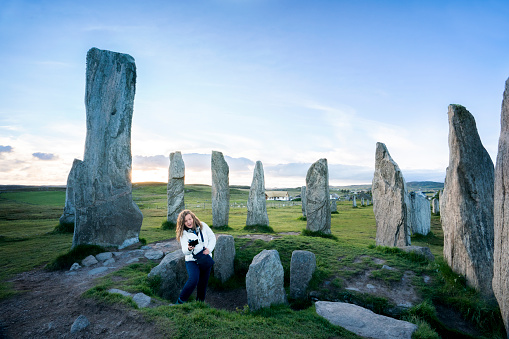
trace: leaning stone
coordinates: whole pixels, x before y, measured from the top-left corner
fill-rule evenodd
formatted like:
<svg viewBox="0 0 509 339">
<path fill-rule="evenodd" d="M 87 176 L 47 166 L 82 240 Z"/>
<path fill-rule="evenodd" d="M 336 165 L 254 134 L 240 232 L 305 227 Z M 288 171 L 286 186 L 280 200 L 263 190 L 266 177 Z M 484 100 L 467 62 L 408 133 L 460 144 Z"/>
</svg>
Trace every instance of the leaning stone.
<svg viewBox="0 0 509 339">
<path fill-rule="evenodd" d="M 108 290 L 108 293 L 115 294 L 120 294 L 124 296 L 128 297 L 132 296 L 132 293 L 129 293 L 129 292 L 118 289 L 113 288 Z"/>
<path fill-rule="evenodd" d="M 292 254 L 290 266 L 290 298 L 295 299 L 307 299 L 307 291 L 309 283 L 316 268 L 316 258 L 314 253 L 308 251 L 302 250 L 295 250 Z"/>
<path fill-rule="evenodd" d="M 87 54 L 86 89 L 85 100 L 87 127 L 84 160 L 77 165 L 75 176 L 76 182 L 74 190 L 76 217 L 72 247 L 82 244 L 90 244 L 123 248 L 138 242 L 143 216 L 139 208 L 132 200 L 131 168 L 132 164 L 131 143 L 131 133 L 136 77 L 136 66 L 133 58 L 129 55 L 91 48 Z"/>
<path fill-rule="evenodd" d="M 400 249 L 406 252 L 411 252 L 424 256 L 427 260 L 432 261 L 436 260 L 435 259 L 435 258 L 431 251 L 429 247 L 413 246 L 401 246 Z"/>
<path fill-rule="evenodd" d="M 74 192 L 74 188 L 76 184 L 76 180 L 75 175 L 77 166 L 83 161 L 78 159 L 74 159 L 73 164 L 68 176 L 66 188 L 66 194 L 64 210 L 62 215 L 59 220 L 59 224 L 75 224 L 75 205 Z"/>
<path fill-rule="evenodd" d="M 430 205 L 428 200 L 425 195 L 421 192 L 409 192 L 409 227 L 412 233 L 412 234 L 416 234 L 427 235 L 430 231 L 431 220 Z"/>
<path fill-rule="evenodd" d="M 70 267 L 70 271 L 78 270 L 78 269 L 82 267 L 78 264 L 80 263 L 75 263 Z"/>
<path fill-rule="evenodd" d="M 306 217 L 306 186 L 302 186 L 301 189 L 301 208 L 303 217 Z"/>
<path fill-rule="evenodd" d="M 149 306 L 151 301 L 151 297 L 148 296 L 143 293 L 137 293 L 132 297 L 134 302 L 137 304 L 138 308 L 145 308 Z"/>
<path fill-rule="evenodd" d="M 263 166 L 261 161 L 257 161 L 255 166 L 247 204 L 247 213 L 246 226 L 253 226 L 257 225 L 264 226 L 269 226 L 269 220 L 266 207 L 266 201 L 264 179 L 264 175 Z"/>
<path fill-rule="evenodd" d="M 80 315 L 74 322 L 71 327 L 71 334 L 73 334 L 81 331 L 90 325 L 90 323 L 88 319 L 83 315 Z"/>
<path fill-rule="evenodd" d="M 211 161 L 212 181 L 212 207 L 213 227 L 220 227 L 228 225 L 229 217 L 230 198 L 229 183 L 229 167 L 222 153 L 217 151 L 212 151 Z"/>
<path fill-rule="evenodd" d="M 499 139 L 495 173 L 494 200 L 494 260 L 493 289 L 498 302 L 507 333 L 509 333 L 509 238 L 509 192 L 506 187 L 509 187 L 509 79 L 506 80 L 503 98 L 501 116 L 501 131 Z"/>
<path fill-rule="evenodd" d="M 169 178 L 167 186 L 167 221 L 175 225 L 176 225 L 178 216 L 181 211 L 185 209 L 184 195 L 185 165 L 180 151 L 178 151 L 170 154 Z"/>
<path fill-rule="evenodd" d="M 234 268 L 235 248 L 234 239 L 232 235 L 219 235 L 217 239 L 216 245 L 213 253 L 215 262 L 213 270 L 214 270 L 214 276 L 218 279 L 223 283 L 227 281 L 234 273 Z"/>
<path fill-rule="evenodd" d="M 494 226 L 494 168 L 493 163 L 488 153 L 482 144 L 477 130 L 474 117 L 461 105 L 450 105 L 448 110 L 449 122 L 449 164 L 447 168 L 440 208 L 440 214 L 444 236 L 444 259 L 455 273 L 465 276 L 468 285 L 488 296 L 493 296 L 492 282 L 493 276 Z"/>
<path fill-rule="evenodd" d="M 170 300 L 177 300 L 181 290 L 185 283 L 188 276 L 185 264 L 185 257 L 181 249 L 180 249 L 166 255 L 160 263 L 155 267 L 151 271 L 148 275 L 148 279 L 159 277 L 159 295 L 164 298 Z"/>
<path fill-rule="evenodd" d="M 306 180 L 306 200 L 307 230 L 314 232 L 320 232 L 326 234 L 331 234 L 331 217 L 330 206 L 329 183 L 329 177 L 327 159 L 323 158 L 312 164 L 307 173 Z"/>
<path fill-rule="evenodd" d="M 153 260 L 157 260 L 161 259 L 164 255 L 164 252 L 160 250 L 149 250 L 151 251 L 147 251 L 144 255 L 147 259 Z"/>
<path fill-rule="evenodd" d="M 246 288 L 248 304 L 250 310 L 255 311 L 262 308 L 269 307 L 274 304 L 281 304 L 287 302 L 284 286 L 284 271 L 277 250 L 264 250 L 254 257 L 246 276 Z"/>
<path fill-rule="evenodd" d="M 104 252 L 96 255 L 95 258 L 99 261 L 104 261 L 112 258 L 113 257 L 113 253 L 111 252 Z"/>
<path fill-rule="evenodd" d="M 319 301 L 315 303 L 316 313 L 323 317 L 336 326 L 340 326 L 360 336 L 368 338 L 383 339 L 389 338 L 394 339 L 411 339 L 413 332 L 417 329 L 417 325 L 404 321 L 377 314 L 369 310 L 356 305 L 340 302 L 335 302 Z"/>
<path fill-rule="evenodd" d="M 88 275 L 96 275 L 104 272 L 108 270 L 110 268 L 106 267 L 98 267 L 93 269 L 88 272 Z"/>
<path fill-rule="evenodd" d="M 94 265 L 98 263 L 97 259 L 92 255 L 90 255 L 88 256 L 82 260 L 81 264 L 86 267 L 88 267 Z"/>
<path fill-rule="evenodd" d="M 373 207 L 376 223 L 376 245 L 392 247 L 410 245 L 410 231 L 408 223 L 408 211 L 409 205 L 406 184 L 401 171 L 396 163 L 391 157 L 386 147 L 383 143 L 378 142 L 376 145 L 375 170 L 372 186 Z"/>
</svg>

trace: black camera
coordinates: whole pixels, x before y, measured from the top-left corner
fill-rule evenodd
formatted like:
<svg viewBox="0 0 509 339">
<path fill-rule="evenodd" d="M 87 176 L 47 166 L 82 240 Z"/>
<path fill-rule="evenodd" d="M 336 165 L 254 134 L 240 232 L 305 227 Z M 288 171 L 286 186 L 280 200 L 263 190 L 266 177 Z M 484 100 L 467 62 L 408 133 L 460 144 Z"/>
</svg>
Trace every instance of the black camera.
<svg viewBox="0 0 509 339">
<path fill-rule="evenodd" d="M 198 245 L 198 241 L 199 243 L 198 239 L 194 239 L 196 240 L 189 240 L 188 242 L 189 246 L 196 247 L 194 246 Z"/>
</svg>

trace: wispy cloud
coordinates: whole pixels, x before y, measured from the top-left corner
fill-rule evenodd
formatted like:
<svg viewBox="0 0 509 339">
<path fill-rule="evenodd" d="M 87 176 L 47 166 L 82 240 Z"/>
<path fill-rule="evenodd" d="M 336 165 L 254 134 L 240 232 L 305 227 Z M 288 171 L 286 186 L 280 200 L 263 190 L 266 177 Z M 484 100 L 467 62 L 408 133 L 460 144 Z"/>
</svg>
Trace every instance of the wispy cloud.
<svg viewBox="0 0 509 339">
<path fill-rule="evenodd" d="M 133 166 L 140 170 L 152 170 L 160 168 L 169 168 L 169 157 L 163 155 L 145 156 L 139 156 L 137 155 L 133 157 Z M 211 154 L 190 153 L 182 155 L 186 169 L 192 171 L 205 171 L 210 170 L 211 162 Z M 225 156 L 225 160 L 228 164 L 231 171 L 250 171 L 252 166 L 254 166 L 254 162 L 252 160 L 245 158 L 234 158 L 229 156 Z"/>
<path fill-rule="evenodd" d="M 54 154 L 50 153 L 45 153 L 38 152 L 31 154 L 35 157 L 41 160 L 47 161 L 51 160 L 55 160 L 59 157 Z"/>
</svg>

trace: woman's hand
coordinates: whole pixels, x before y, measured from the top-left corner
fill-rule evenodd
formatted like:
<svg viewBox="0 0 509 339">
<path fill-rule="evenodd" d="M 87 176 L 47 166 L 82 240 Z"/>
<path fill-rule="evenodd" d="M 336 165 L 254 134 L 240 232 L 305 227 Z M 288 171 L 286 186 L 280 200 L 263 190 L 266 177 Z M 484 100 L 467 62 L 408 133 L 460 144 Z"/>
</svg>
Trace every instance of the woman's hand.
<svg viewBox="0 0 509 339">
<path fill-rule="evenodd" d="M 207 255 L 211 253 L 210 252 L 209 249 L 205 248 L 204 249 L 203 254 Z"/>
<path fill-rule="evenodd" d="M 195 246 L 188 245 L 188 249 L 189 251 L 193 251 L 195 247 Z"/>
</svg>

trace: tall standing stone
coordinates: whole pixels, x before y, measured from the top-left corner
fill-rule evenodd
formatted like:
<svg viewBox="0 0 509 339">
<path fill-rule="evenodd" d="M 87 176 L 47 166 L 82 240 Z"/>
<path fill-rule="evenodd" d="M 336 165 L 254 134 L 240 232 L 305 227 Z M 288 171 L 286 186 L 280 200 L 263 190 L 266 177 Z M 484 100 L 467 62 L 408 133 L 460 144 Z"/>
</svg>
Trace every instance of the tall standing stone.
<svg viewBox="0 0 509 339">
<path fill-rule="evenodd" d="M 303 250 L 294 250 L 292 254 L 290 266 L 290 298 L 295 299 L 306 299 L 308 286 L 313 274 L 316 269 L 316 257 L 314 253 Z"/>
<path fill-rule="evenodd" d="M 474 118 L 462 105 L 450 105 L 448 110 L 449 126 L 449 165 L 446 171 L 446 175 L 442 197 L 440 202 L 441 220 L 444 233 L 444 258 L 454 272 L 465 276 L 468 285 L 487 295 L 493 295 L 491 283 L 493 275 L 494 223 L 493 215 L 494 193 L 494 168 L 491 158 L 483 146 L 478 134 Z"/>
<path fill-rule="evenodd" d="M 302 213 L 303 217 L 306 217 L 306 186 L 302 186 L 301 189 L 301 201 Z"/>
<path fill-rule="evenodd" d="M 218 227 L 227 226 L 229 219 L 229 202 L 230 198 L 229 183 L 229 167 L 224 158 L 223 153 L 216 151 L 212 151 L 211 161 L 212 181 L 212 206 L 213 226 Z"/>
<path fill-rule="evenodd" d="M 329 196 L 329 179 L 327 159 L 323 158 L 312 164 L 307 173 L 306 180 L 306 203 L 307 225 L 307 230 L 327 234 L 331 234 L 330 194 Z"/>
<path fill-rule="evenodd" d="M 249 193 L 247 205 L 247 215 L 246 226 L 253 226 L 257 225 L 264 226 L 269 226 L 269 220 L 266 207 L 266 203 L 263 166 L 261 161 L 257 161 L 254 170 L 253 178 Z"/>
<path fill-rule="evenodd" d="M 104 246 L 113 246 L 122 248 L 138 242 L 143 215 L 132 199 L 131 166 L 132 162 L 131 147 L 131 129 L 136 79 L 136 68 L 134 59 L 129 55 L 91 48 L 87 54 L 86 91 L 85 97 L 87 132 L 84 159 L 76 168 L 75 202 L 76 216 L 73 247 L 82 244 L 94 244 Z"/>
<path fill-rule="evenodd" d="M 434 198 L 432 200 L 432 212 L 434 215 L 438 215 L 440 213 L 439 200 L 440 199 Z"/>
<path fill-rule="evenodd" d="M 421 192 L 411 192 L 409 195 L 409 201 L 410 205 L 409 214 L 409 226 L 412 234 L 418 234 L 425 235 L 429 234 L 431 221 L 430 206 L 429 202 L 425 195 Z"/>
<path fill-rule="evenodd" d="M 352 203 L 352 207 L 357 208 L 356 196 L 353 196 Z"/>
<path fill-rule="evenodd" d="M 375 171 L 372 186 L 372 190 L 373 208 L 375 216 L 377 229 L 376 234 L 376 245 L 394 247 L 411 245 L 409 224 L 408 223 L 408 197 L 406 185 L 403 175 L 397 164 L 391 157 L 384 143 L 377 142 L 376 146 L 375 165 Z"/>
<path fill-rule="evenodd" d="M 218 279 L 223 283 L 227 281 L 231 277 L 234 275 L 234 269 L 235 247 L 234 239 L 232 235 L 218 235 L 217 242 L 214 251 L 214 259 L 215 263 L 213 267 L 214 272 L 214 276 Z"/>
<path fill-rule="evenodd" d="M 180 151 L 178 151 L 170 154 L 169 178 L 167 186 L 167 221 L 176 226 L 178 216 L 181 211 L 185 209 L 184 195 L 185 165 Z"/>
<path fill-rule="evenodd" d="M 338 209 L 337 211 L 337 201 L 335 199 L 331 199 L 333 200 L 330 200 L 330 207 L 331 213 L 337 213 Z"/>
<path fill-rule="evenodd" d="M 499 140 L 498 151 L 495 174 L 494 201 L 494 258 L 493 289 L 500 308 L 506 331 L 509 335 L 509 192 L 506 188 L 509 184 L 509 78 L 505 85 L 505 89 L 503 97 L 501 117 L 501 132 Z"/>
<path fill-rule="evenodd" d="M 59 220 L 59 224 L 75 224 L 75 207 L 74 188 L 76 184 L 76 177 L 75 179 L 76 172 L 76 168 L 82 161 L 78 159 L 74 159 L 73 164 L 68 176 L 66 188 L 66 196 L 64 210 L 62 215 Z"/>
</svg>

